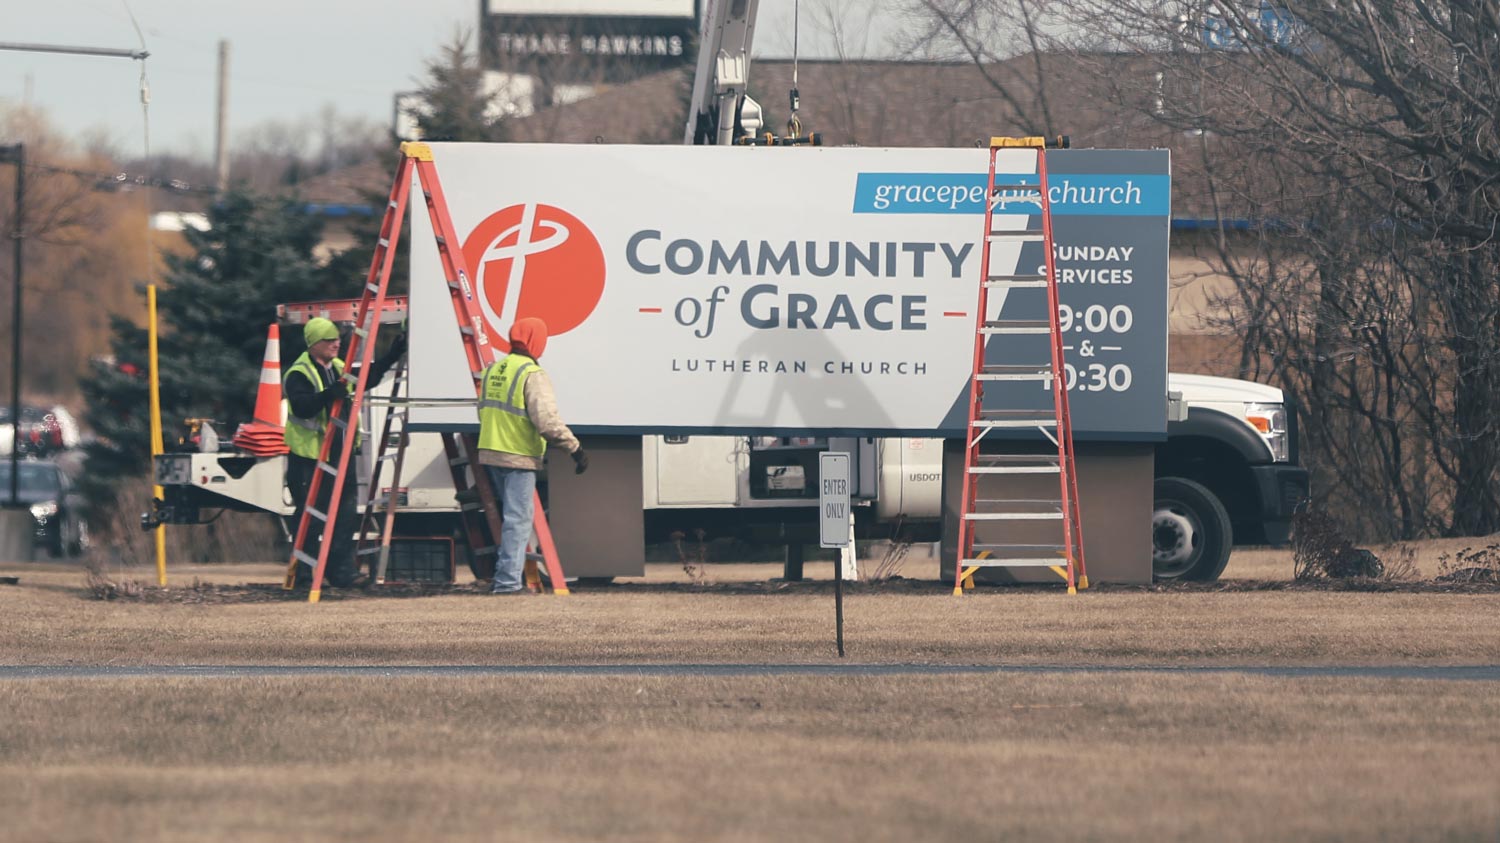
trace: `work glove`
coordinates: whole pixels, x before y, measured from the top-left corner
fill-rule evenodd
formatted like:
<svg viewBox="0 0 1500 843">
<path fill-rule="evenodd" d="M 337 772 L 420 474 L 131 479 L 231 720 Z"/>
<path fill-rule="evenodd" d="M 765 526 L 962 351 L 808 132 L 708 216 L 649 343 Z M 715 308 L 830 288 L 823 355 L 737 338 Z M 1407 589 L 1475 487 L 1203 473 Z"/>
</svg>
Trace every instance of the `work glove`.
<svg viewBox="0 0 1500 843">
<path fill-rule="evenodd" d="M 349 393 L 347 385 L 342 379 L 338 379 L 320 393 L 320 398 L 326 407 L 331 407 L 335 401 L 347 397 Z"/>
<path fill-rule="evenodd" d="M 575 474 L 582 474 L 587 470 L 589 463 L 587 455 L 583 449 L 579 448 L 570 455 L 575 464 Z"/>
</svg>

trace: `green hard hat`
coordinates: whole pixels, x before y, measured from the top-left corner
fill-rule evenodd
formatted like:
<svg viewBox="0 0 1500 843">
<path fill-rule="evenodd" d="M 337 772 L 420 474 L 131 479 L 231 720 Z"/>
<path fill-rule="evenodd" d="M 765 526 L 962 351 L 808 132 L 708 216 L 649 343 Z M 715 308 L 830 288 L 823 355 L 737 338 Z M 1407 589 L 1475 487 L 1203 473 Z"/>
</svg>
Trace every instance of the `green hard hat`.
<svg viewBox="0 0 1500 843">
<path fill-rule="evenodd" d="M 339 331 L 333 322 L 323 317 L 314 317 L 308 321 L 304 327 L 304 338 L 306 345 L 310 347 L 317 342 L 324 340 L 339 338 Z"/>
</svg>

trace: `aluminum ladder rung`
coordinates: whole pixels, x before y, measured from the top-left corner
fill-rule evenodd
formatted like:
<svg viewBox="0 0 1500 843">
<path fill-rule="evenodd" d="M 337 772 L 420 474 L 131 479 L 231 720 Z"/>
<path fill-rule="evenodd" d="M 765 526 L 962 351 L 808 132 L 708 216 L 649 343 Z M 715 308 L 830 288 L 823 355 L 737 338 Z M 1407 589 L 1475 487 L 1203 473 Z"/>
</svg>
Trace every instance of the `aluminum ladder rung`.
<svg viewBox="0 0 1500 843">
<path fill-rule="evenodd" d="M 314 568 L 317 562 L 316 558 L 299 549 L 294 549 L 293 554 L 296 561 Z"/>
<path fill-rule="evenodd" d="M 980 370 L 980 374 L 995 373 L 1003 373 L 1008 371 L 1023 372 L 1029 372 L 1041 369 L 1050 370 L 1051 363 L 987 363 L 982 365 Z"/>
<path fill-rule="evenodd" d="M 310 506 L 305 507 L 305 512 L 309 515 L 317 519 L 326 523 L 327 522 L 327 518 L 326 514 L 319 510 Z"/>
<path fill-rule="evenodd" d="M 1035 427 L 1054 427 L 1059 426 L 1055 418 L 1040 418 L 1038 419 L 977 419 L 971 425 L 976 428 L 1021 429 Z"/>
<path fill-rule="evenodd" d="M 1027 289 L 1025 288 L 1042 289 L 1047 288 L 1047 280 L 1045 275 L 1003 275 L 989 277 L 982 283 L 988 288 Z"/>
<path fill-rule="evenodd" d="M 1013 192 L 1026 191 L 1040 197 L 1041 189 L 1040 183 L 1035 184 L 1019 183 L 1011 184 L 997 183 L 991 186 L 991 197 L 997 197 L 1001 191 L 1009 191 Z"/>
<path fill-rule="evenodd" d="M 1016 454 L 994 453 L 982 453 L 977 456 L 977 460 L 983 462 L 995 462 L 1004 461 L 1016 463 L 1045 463 L 1049 464 L 1054 462 L 1059 458 L 1054 454 Z"/>
<path fill-rule="evenodd" d="M 979 327 L 979 333 L 990 335 L 1043 335 L 1050 334 L 1052 330 L 1050 322 L 1043 320 L 987 320 Z"/>
<path fill-rule="evenodd" d="M 1061 543 L 1030 543 L 1020 542 L 990 543 L 976 542 L 972 545 L 974 550 L 991 552 L 1008 550 L 1043 551 L 1055 551 L 1060 554 L 1067 550 Z"/>
<path fill-rule="evenodd" d="M 980 512 L 965 514 L 964 519 L 972 521 L 1010 521 L 1033 520 L 1062 520 L 1063 512 L 1059 509 L 1054 511 L 1027 513 L 1023 512 Z"/>
<path fill-rule="evenodd" d="M 1009 466 L 975 466 L 967 469 L 967 473 L 972 475 L 999 474 L 1015 475 L 1028 474 L 1052 474 L 1057 473 L 1061 470 L 1059 466 L 1055 465 Z"/>
<path fill-rule="evenodd" d="M 1025 242 L 1040 242 L 1044 240 L 1045 235 L 1040 232 L 1023 231 L 1007 232 L 1000 232 L 991 232 L 987 235 L 987 239 L 992 242 L 1002 242 L 1009 241 L 1013 242 L 1019 240 Z"/>
<path fill-rule="evenodd" d="M 1027 371 L 1003 372 L 982 372 L 974 376 L 975 380 L 991 382 L 999 382 L 1050 381 L 1056 377 L 1049 368 L 1038 370 L 1034 369 Z"/>
<path fill-rule="evenodd" d="M 1061 567 L 1067 564 L 1066 558 L 1059 556 L 1054 558 L 1042 557 L 1018 557 L 1006 559 L 994 558 L 966 558 L 961 560 L 964 568 L 1017 567 Z"/>
</svg>

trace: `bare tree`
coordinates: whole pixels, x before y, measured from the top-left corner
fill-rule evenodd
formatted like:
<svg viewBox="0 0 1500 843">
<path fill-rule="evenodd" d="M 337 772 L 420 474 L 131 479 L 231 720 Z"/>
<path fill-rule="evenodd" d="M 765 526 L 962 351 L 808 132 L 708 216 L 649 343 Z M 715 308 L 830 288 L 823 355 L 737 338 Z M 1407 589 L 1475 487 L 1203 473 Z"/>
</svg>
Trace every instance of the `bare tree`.
<svg viewBox="0 0 1500 843">
<path fill-rule="evenodd" d="M 1174 207 L 1221 222 L 1202 251 L 1235 286 L 1218 311 L 1241 341 L 1240 371 L 1280 381 L 1303 403 L 1305 458 L 1315 471 L 1315 486 L 1353 525 L 1370 534 L 1405 537 L 1431 533 L 1482 534 L 1500 530 L 1500 427 L 1500 243 L 1495 238 L 1500 205 L 1500 6 L 1478 0 L 1292 0 L 1269 3 L 1217 0 L 1067 0 L 1046 7 L 1034 0 L 919 0 L 912 7 L 928 25 L 918 45 L 948 43 L 982 64 L 1006 59 L 1026 44 L 1041 69 L 1045 54 L 1109 77 L 1110 107 L 1167 130 L 1162 139 L 1174 149 Z M 1064 108 L 1039 71 L 1031 88 L 1013 84 L 1008 104 L 1033 111 L 1033 124 L 1051 126 L 1060 110 L 1075 120 L 1094 105 L 1071 98 Z M 1048 28 L 1054 16 L 1067 17 L 1064 28 Z"/>
<path fill-rule="evenodd" d="M 147 275 L 153 260 L 144 201 L 135 185 L 97 177 L 116 170 L 112 161 L 76 152 L 50 128 L 43 114 L 27 108 L 0 112 L 0 136 L 26 143 L 26 203 L 24 220 L 23 391 L 26 400 L 74 401 L 79 393 L 76 378 L 92 355 L 108 351 L 108 322 L 111 312 L 138 312 L 134 283 Z M 12 195 L 15 167 L 0 167 L 0 231 L 11 232 L 15 223 Z M 9 339 L 14 333 L 10 305 L 12 244 L 5 246 L 0 264 L 6 299 L 0 319 L 0 335 Z M 9 395 L 10 366 L 0 367 L 0 394 Z"/>
<path fill-rule="evenodd" d="M 361 163 L 389 147 L 389 137 L 384 128 L 366 119 L 341 115 L 329 104 L 316 117 L 289 121 L 270 121 L 259 124 L 241 132 L 233 149 L 231 169 L 235 182 L 258 192 L 273 193 L 285 190 L 315 176 Z"/>
</svg>

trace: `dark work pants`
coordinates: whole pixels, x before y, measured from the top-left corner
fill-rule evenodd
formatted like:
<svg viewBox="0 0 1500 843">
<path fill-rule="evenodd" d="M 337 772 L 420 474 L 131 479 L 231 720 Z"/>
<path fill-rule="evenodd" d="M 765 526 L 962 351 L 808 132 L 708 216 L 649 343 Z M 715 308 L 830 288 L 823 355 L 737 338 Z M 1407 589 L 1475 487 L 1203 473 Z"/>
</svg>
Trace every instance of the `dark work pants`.
<svg viewBox="0 0 1500 843">
<path fill-rule="evenodd" d="M 350 469 L 346 474 L 337 517 L 334 524 L 333 539 L 325 569 L 325 581 L 334 587 L 346 588 L 352 585 L 357 573 L 354 551 L 353 533 L 358 523 L 358 487 L 354 471 Z M 287 483 L 296 505 L 291 529 L 294 541 L 308 496 L 308 492 L 317 464 L 316 460 L 289 454 L 287 468 Z M 316 558 L 319 551 L 319 539 L 323 525 L 318 519 L 310 519 L 304 552 Z M 315 508 L 325 513 L 334 487 L 332 476 L 325 476 Z M 299 565 L 297 580 L 298 584 L 311 582 L 312 569 L 305 565 Z"/>
</svg>

